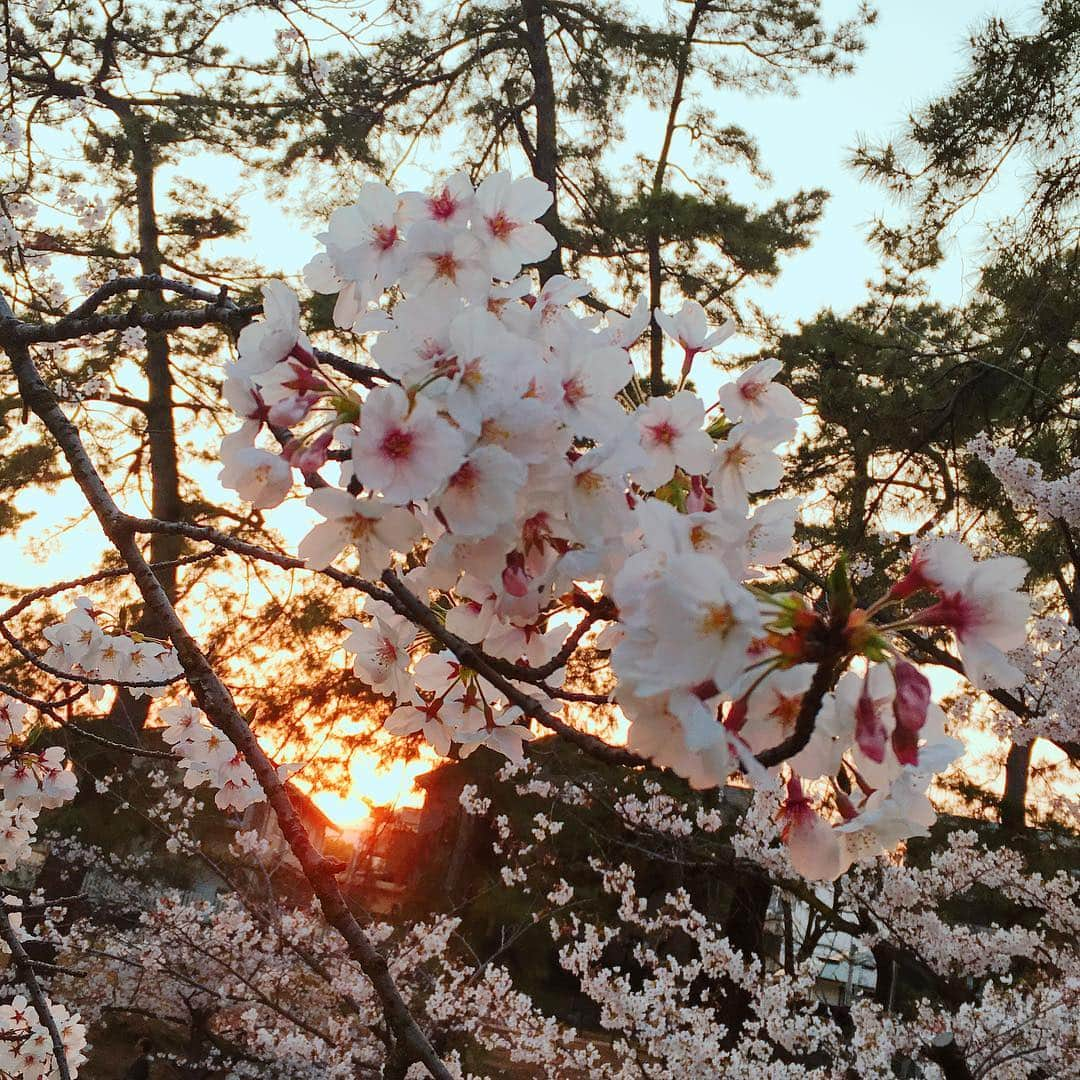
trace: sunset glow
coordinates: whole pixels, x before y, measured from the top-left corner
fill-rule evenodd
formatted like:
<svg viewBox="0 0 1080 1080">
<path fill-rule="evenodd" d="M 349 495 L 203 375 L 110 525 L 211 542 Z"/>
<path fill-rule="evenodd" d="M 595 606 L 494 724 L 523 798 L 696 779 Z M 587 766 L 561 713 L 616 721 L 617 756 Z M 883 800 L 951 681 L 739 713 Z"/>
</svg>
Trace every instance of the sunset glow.
<svg viewBox="0 0 1080 1080">
<path fill-rule="evenodd" d="M 372 757 L 357 755 L 353 760 L 350 770 L 350 787 L 345 796 L 328 790 L 313 793 L 312 800 L 335 824 L 344 829 L 351 829 L 360 826 L 371 816 L 371 806 L 422 807 L 425 796 L 423 791 L 414 786 L 415 778 L 431 770 L 435 764 L 434 754 L 423 752 L 420 757 L 409 761 L 398 761 L 384 768 Z"/>
</svg>

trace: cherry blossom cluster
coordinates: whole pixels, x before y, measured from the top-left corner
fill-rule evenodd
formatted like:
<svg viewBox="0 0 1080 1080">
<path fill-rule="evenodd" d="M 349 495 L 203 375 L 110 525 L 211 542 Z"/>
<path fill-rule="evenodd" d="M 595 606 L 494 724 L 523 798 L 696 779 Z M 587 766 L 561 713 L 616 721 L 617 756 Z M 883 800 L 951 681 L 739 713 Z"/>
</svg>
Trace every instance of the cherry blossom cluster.
<svg viewBox="0 0 1080 1080">
<path fill-rule="evenodd" d="M 136 928 L 111 933 L 108 950 L 99 948 L 99 927 L 78 923 L 66 944 L 87 974 L 75 989 L 91 1022 L 111 1007 L 156 1011 L 165 1016 L 187 1015 L 189 1007 L 205 1016 L 216 1041 L 234 1054 L 209 1048 L 202 1062 L 188 1056 L 182 1063 L 185 1071 L 200 1066 L 237 1078 L 316 1077 L 338 1080 L 379 1072 L 386 1046 L 377 1037 L 383 1013 L 374 990 L 315 907 L 271 907 L 247 901 L 241 893 L 224 894 L 214 904 L 148 888 L 131 879 L 124 886 L 127 902 L 137 901 L 142 913 Z M 448 945 L 459 920 L 440 918 L 411 925 L 398 935 L 389 923 L 370 924 L 369 933 L 387 957 L 391 972 L 418 1017 L 425 1016 L 421 991 L 441 967 L 454 964 Z"/>
<path fill-rule="evenodd" d="M 1080 526 L 1080 457 L 1069 460 L 1067 473 L 1054 480 L 1045 479 L 1041 465 L 1037 462 L 1023 457 L 1010 447 L 994 444 L 985 433 L 970 441 L 965 448 L 982 461 L 1001 484 L 1006 494 L 1018 509 L 1032 511 L 1042 523 L 1060 519 L 1073 526 Z"/>
<path fill-rule="evenodd" d="M 251 767 L 236 746 L 207 720 L 205 714 L 186 698 L 182 698 L 175 704 L 161 708 L 157 716 L 166 723 L 161 735 L 178 756 L 186 788 L 195 788 L 207 782 L 215 791 L 215 803 L 219 809 L 243 811 L 249 805 L 263 801 L 264 793 Z"/>
<path fill-rule="evenodd" d="M 1051 609 L 1046 609 L 1031 624 L 1026 641 L 1011 656 L 1022 675 L 1024 715 L 1019 717 L 997 702 L 992 705 L 989 716 L 1000 735 L 1023 744 L 1041 736 L 1063 745 L 1080 740 L 1080 635 L 1072 622 L 1062 618 Z M 1021 515 L 1031 515 L 1040 523 L 1075 527 L 1080 525 L 1080 459 L 1069 462 L 1070 471 L 1056 480 L 1045 480 L 1040 464 L 1021 456 L 1010 447 L 995 445 L 986 434 L 968 442 L 967 449 L 984 463 L 1001 484 L 1006 497 Z"/>
<path fill-rule="evenodd" d="M 906 865 L 881 865 L 875 874 L 854 873 L 845 882 L 851 901 L 871 902 L 877 921 L 888 928 L 891 938 L 916 950 L 930 968 L 946 976 L 980 978 L 992 973 L 1001 976 L 1036 961 L 1056 971 L 1067 972 L 1075 961 L 1075 944 L 1080 936 L 1080 883 L 1065 869 L 1047 876 L 1028 866 L 1020 854 L 1006 847 L 987 848 L 972 829 L 951 833 L 942 846 L 934 850 L 925 869 Z M 983 925 L 948 918 L 947 907 L 981 890 L 992 897 L 1004 909 L 1033 912 L 1036 918 L 1018 919 L 1010 926 L 995 920 Z"/>
<path fill-rule="evenodd" d="M 615 1058 L 589 1062 L 589 1076 L 692 1075 L 833 1077 L 848 1069 L 860 1075 L 892 1075 L 899 1055 L 911 1059 L 928 1078 L 944 1075 L 927 1055 L 938 1040 L 950 1037 L 962 1047 L 963 1057 L 985 1075 L 1020 1080 L 1042 1075 L 1070 1075 L 1080 1060 L 1080 1046 L 1072 1016 L 1078 1001 L 1076 880 L 1067 870 L 1044 876 L 1008 847 L 984 845 L 972 830 L 952 832 L 924 868 L 898 860 L 858 868 L 844 878 L 843 888 L 801 886 L 793 874 L 786 848 L 777 848 L 776 799 L 757 792 L 733 836 L 740 857 L 761 866 L 775 882 L 776 894 L 794 910 L 794 939 L 773 921 L 769 929 L 782 940 L 774 963 L 735 950 L 716 920 L 696 906 L 688 891 L 639 891 L 637 872 L 628 865 L 594 858 L 588 862 L 617 911 L 602 916 L 576 899 L 565 864 L 537 850 L 527 820 L 520 835 L 471 787 L 462 802 L 490 818 L 498 851 L 512 856 L 513 886 L 522 896 L 542 896 L 564 910 L 550 914 L 549 927 L 563 965 L 599 1009 L 600 1022 L 614 1038 Z M 499 972 L 484 973 L 491 987 L 454 981 L 438 1006 L 461 1024 L 474 1005 L 483 1018 L 469 1028 L 480 1043 L 537 1067 L 581 1067 L 593 1045 L 549 1020 Z M 854 999 L 842 1017 L 821 1009 L 819 979 L 835 957 L 864 956 L 872 974 L 877 962 L 870 950 L 883 943 L 951 986 L 970 986 L 962 1003 L 943 1001 L 939 992 L 895 1013 L 865 996 Z M 638 794 L 628 790 L 619 801 L 633 812 L 625 820 L 636 852 L 654 846 L 657 857 L 701 865 L 717 809 L 680 807 L 647 779 Z M 549 779 L 534 765 L 525 781 L 507 777 L 516 794 L 542 797 L 555 820 L 573 819 L 582 791 L 576 783 Z M 726 993 L 734 986 L 749 1004 L 737 1038 L 732 1036 Z M 501 1025 L 490 1022 L 510 1010 L 518 1019 L 512 1029 L 528 1033 L 524 1039 L 499 1039 Z M 807 895 L 823 920 L 813 931 L 807 918 Z M 990 903 L 1001 913 L 964 917 Z M 605 835 L 602 849 L 617 849 L 618 837 Z M 681 942 L 677 960 L 671 953 L 672 938 Z M 776 1061 L 779 1053 L 790 1063 L 786 1072 Z M 737 812 L 720 813 L 730 825 Z M 706 823 L 695 831 L 694 814 Z"/>
<path fill-rule="evenodd" d="M 604 777 L 560 776 L 528 762 L 506 768 L 500 780 L 462 788 L 461 806 L 491 826 L 510 887 L 528 906 L 520 927 L 504 926 L 504 938 L 550 934 L 554 958 L 581 988 L 606 1035 L 578 1029 L 548 1013 L 518 986 L 506 966 L 458 947 L 458 917 L 374 924 L 369 928 L 417 1019 L 442 1033 L 450 1075 L 495 1080 L 508 1066 L 541 1076 L 587 1075 L 612 1080 L 651 1075 L 799 1076 L 807 1080 L 828 1080 L 847 1069 L 864 1076 L 891 1075 L 899 1055 L 929 1078 L 943 1075 L 926 1055 L 935 1038 L 950 1034 L 985 1075 L 1021 1080 L 1040 1075 L 1070 1075 L 1080 1061 L 1073 1012 L 1078 1002 L 1076 884 L 1067 872 L 1043 876 L 1006 848 L 984 846 L 971 831 L 953 833 L 925 868 L 879 862 L 848 874 L 841 890 L 796 881 L 785 848 L 777 848 L 776 798 L 752 805 L 734 837 L 760 836 L 779 863 L 764 862 L 779 896 L 795 907 L 795 956 L 751 956 L 732 946 L 719 919 L 695 902 L 694 887 L 656 891 L 619 859 L 592 857 L 569 866 L 559 853 L 582 809 L 592 829 L 605 828 L 592 811 L 612 795 Z M 373 991 L 315 907 L 268 905 L 260 882 L 256 900 L 241 889 L 209 904 L 126 879 L 119 865 L 115 896 L 145 913 L 134 928 L 110 928 L 108 950 L 101 950 L 99 926 L 77 927 L 64 946 L 87 974 L 73 985 L 74 1003 L 91 1022 L 109 1008 L 136 1006 L 170 1016 L 185 1016 L 184 1001 L 196 1009 L 220 1044 L 247 1056 L 240 1059 L 210 1048 L 199 1064 L 238 1076 L 349 1076 L 380 1069 L 386 1051 L 374 1036 L 380 1013 Z M 944 1004 L 937 993 L 896 1011 L 859 996 L 842 1015 L 822 1007 L 819 979 L 832 953 L 849 957 L 886 940 L 944 979 L 975 979 L 961 1003 Z M 715 792 L 696 794 L 682 809 L 645 774 L 631 774 L 615 809 L 637 851 L 666 836 L 656 855 L 702 866 L 721 820 L 738 816 Z M 800 895 L 849 929 L 860 911 L 866 920 L 855 938 L 830 932 L 816 948 Z M 978 889 L 1018 915 L 1010 922 L 949 917 L 947 906 L 971 904 Z M 510 821 L 500 810 L 509 797 L 545 808 Z M 732 1031 L 731 995 L 747 1003 L 738 1029 Z M 258 839 L 247 835 L 237 845 L 257 856 Z M 618 837 L 603 835 L 598 848 L 618 851 Z"/>
<path fill-rule="evenodd" d="M 52 1080 L 59 1075 L 50 1033 L 35 1009 L 23 995 L 17 995 L 8 1003 L 0 1005 L 0 1076 L 7 1080 Z M 71 1077 L 78 1076 L 78 1068 L 85 1060 L 84 1049 L 86 1045 L 85 1028 L 78 1013 L 71 1014 L 62 1004 L 49 1003 L 49 1011 L 61 1036 Z"/>
<path fill-rule="evenodd" d="M 349 568 L 370 581 L 388 573 L 446 627 L 448 639 L 419 642 L 415 611 L 394 597 L 370 602 L 345 639 L 356 673 L 397 704 L 385 725 L 395 735 L 421 734 L 441 755 L 486 745 L 520 761 L 537 709 L 563 712 L 562 684 L 581 620 L 596 648 L 611 650 L 615 702 L 629 721 L 629 748 L 703 787 L 722 785 L 734 769 L 771 788 L 777 762 L 758 760 L 808 724 L 813 733 L 789 754 L 784 833 L 800 871 L 826 877 L 925 828 L 934 817 L 925 793 L 932 776 L 956 756 L 924 677 L 900 652 L 898 631 L 929 627 L 951 631 L 972 684 L 1012 686 L 1021 676 L 1004 654 L 1023 643 L 1028 605 L 1018 591 L 1027 570 L 1022 560 L 1004 557 L 978 563 L 964 545 L 942 538 L 920 546 L 905 577 L 868 609 L 843 608 L 849 579 L 833 581 L 827 616 L 796 594 L 774 593 L 756 584 L 791 552 L 796 500 L 750 498 L 778 487 L 784 470 L 777 448 L 794 437 L 803 406 L 775 377 L 780 363 L 764 360 L 721 387 L 711 404 L 688 387 L 696 359 L 732 334 L 730 323 L 712 331 L 703 308 L 689 301 L 674 316 L 638 303 L 630 314 L 582 315 L 573 308 L 589 286 L 559 274 L 537 291 L 521 267 L 548 254 L 555 242 L 537 221 L 552 197 L 539 181 L 497 173 L 474 187 L 459 173 L 427 195 L 365 183 L 355 203 L 334 212 L 304 279 L 313 291 L 336 295 L 335 322 L 358 337 L 375 366 L 343 362 L 315 349 L 301 329 L 299 298 L 280 281 L 264 286 L 265 319 L 243 329 L 222 392 L 244 423 L 222 442 L 222 482 L 259 508 L 278 505 L 292 489 L 296 469 L 313 489 L 306 503 L 322 517 L 298 546 L 310 569 L 325 570 L 347 550 Z M 677 346 L 682 360 L 673 393 L 649 397 L 640 385 L 629 351 L 653 317 Z M 463 662 L 453 641 L 463 640 L 509 677 L 498 685 Z M 846 673 L 834 690 L 814 686 L 816 675 L 838 674 L 857 656 L 866 670 Z M 833 785 L 815 806 L 802 782 L 819 778 Z M 332 461 L 340 465 L 336 486 L 319 472 Z M 264 429 L 279 445 L 258 444 Z"/>
<path fill-rule="evenodd" d="M 0 868 L 11 871 L 30 854 L 30 847 L 37 830 L 37 819 L 41 810 L 59 807 L 74 797 L 78 785 L 74 772 L 68 769 L 63 746 L 50 746 L 37 751 L 26 744 L 30 733 L 27 722 L 28 705 L 0 693 L 0 789 L 3 795 L 0 805 Z"/>
<path fill-rule="evenodd" d="M 100 700 L 110 686 L 125 686 L 133 697 L 160 697 L 169 684 L 180 677 L 181 669 L 174 650 L 168 645 L 115 625 L 115 634 L 105 628 L 111 625 L 105 612 L 95 607 L 92 601 L 84 597 L 78 599 L 62 621 L 45 628 L 43 635 L 51 646 L 43 656 L 44 663 L 78 680 L 87 680 L 92 700 Z"/>
</svg>

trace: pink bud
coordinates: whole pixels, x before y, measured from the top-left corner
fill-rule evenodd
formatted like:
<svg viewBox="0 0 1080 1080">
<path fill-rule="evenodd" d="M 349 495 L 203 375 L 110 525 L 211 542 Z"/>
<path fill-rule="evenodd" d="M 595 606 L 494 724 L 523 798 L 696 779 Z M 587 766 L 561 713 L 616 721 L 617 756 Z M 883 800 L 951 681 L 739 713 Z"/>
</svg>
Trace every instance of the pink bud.
<svg viewBox="0 0 1080 1080">
<path fill-rule="evenodd" d="M 691 480 L 690 490 L 686 497 L 686 509 L 689 514 L 703 511 L 708 508 L 709 496 L 700 477 L 695 475 Z"/>
<path fill-rule="evenodd" d="M 329 448 L 333 438 L 333 433 L 329 431 L 321 435 L 307 446 L 297 443 L 294 449 L 287 449 L 287 457 L 291 464 L 305 474 L 314 473 L 326 463 L 328 456 Z"/>
<path fill-rule="evenodd" d="M 917 765 L 919 756 L 918 749 L 918 733 L 902 726 L 898 723 L 891 736 L 891 743 L 893 752 L 898 762 L 902 765 Z"/>
<path fill-rule="evenodd" d="M 520 552 L 512 551 L 506 557 L 506 566 L 502 573 L 502 582 L 504 587 L 509 594 L 516 597 L 523 597 L 528 593 L 530 578 L 524 566 L 524 557 Z"/>
<path fill-rule="evenodd" d="M 883 720 L 873 699 L 870 695 L 868 685 L 864 682 L 863 690 L 857 702 L 855 713 L 856 719 L 856 742 L 866 757 L 875 762 L 880 763 L 884 761 L 887 734 Z"/>
<path fill-rule="evenodd" d="M 893 671 L 896 688 L 896 694 L 893 705 L 897 726 L 913 733 L 918 732 L 925 724 L 931 693 L 929 681 L 921 672 L 908 662 L 899 662 Z"/>
</svg>

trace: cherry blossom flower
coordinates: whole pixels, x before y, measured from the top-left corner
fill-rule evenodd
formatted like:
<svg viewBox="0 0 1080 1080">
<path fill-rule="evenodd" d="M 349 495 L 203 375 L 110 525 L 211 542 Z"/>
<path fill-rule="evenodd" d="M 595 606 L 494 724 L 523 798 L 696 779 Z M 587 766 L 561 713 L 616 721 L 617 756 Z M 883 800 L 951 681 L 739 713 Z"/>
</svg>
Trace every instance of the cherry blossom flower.
<svg viewBox="0 0 1080 1080">
<path fill-rule="evenodd" d="M 468 175 L 463 172 L 457 172 L 448 177 L 444 182 L 436 185 L 432 193 L 406 192 L 401 199 L 401 214 L 408 223 L 432 223 L 451 230 L 463 230 L 469 222 L 474 206 L 475 193 Z"/>
<path fill-rule="evenodd" d="M 797 511 L 801 503 L 799 498 L 775 498 L 755 506 L 750 518 L 747 539 L 747 562 L 759 566 L 775 566 L 791 554 Z"/>
<path fill-rule="evenodd" d="M 692 474 L 707 473 L 712 462 L 713 441 L 703 428 L 705 409 L 697 395 L 684 390 L 670 398 L 654 397 L 638 408 L 634 416 L 638 426 L 645 463 L 634 471 L 635 479 L 647 490 L 658 487 L 671 479 L 677 466 Z"/>
<path fill-rule="evenodd" d="M 472 452 L 449 479 L 442 493 L 434 500 L 440 513 L 452 531 L 463 537 L 479 537 L 488 535 L 513 517 L 518 493 L 525 483 L 527 475 L 526 467 L 509 453 L 495 446 L 481 446 Z"/>
<path fill-rule="evenodd" d="M 686 300 L 677 314 L 669 315 L 659 308 L 655 309 L 654 316 L 661 329 L 684 349 L 683 376 L 688 374 L 697 355 L 714 349 L 734 335 L 736 327 L 732 319 L 726 319 L 719 329 L 710 332 L 708 317 L 703 307 L 695 301 Z"/>
<path fill-rule="evenodd" d="M 598 333 L 598 337 L 606 343 L 628 350 L 640 337 L 650 323 L 650 314 L 647 297 L 641 293 L 628 317 L 614 310 L 605 311 L 606 327 Z"/>
<path fill-rule="evenodd" d="M 1008 555 L 975 563 L 972 558 L 965 559 L 953 546 L 938 542 L 919 554 L 912 572 L 932 584 L 940 597 L 937 603 L 919 612 L 914 620 L 923 626 L 946 626 L 955 633 L 966 675 L 975 686 L 982 689 L 993 686 L 1015 687 L 1023 680 L 1022 672 L 1006 659 L 1005 652 L 1023 645 L 1030 608 L 1030 599 L 1018 591 L 1029 569 L 1023 560 Z"/>
<path fill-rule="evenodd" d="M 356 284 L 364 298 L 381 282 L 387 282 L 396 278 L 405 260 L 403 223 L 397 195 L 381 183 L 370 181 L 362 184 L 356 203 L 335 210 L 330 218 L 328 230 L 318 237 L 325 245 L 336 274 L 346 281 Z"/>
<path fill-rule="evenodd" d="M 787 387 L 771 381 L 782 368 L 781 361 L 773 359 L 767 359 L 758 362 L 739 376 L 736 380 L 721 387 L 718 393 L 718 401 L 728 418 L 733 421 L 757 422 L 773 418 L 788 419 L 798 419 L 802 414 L 802 404 Z"/>
<path fill-rule="evenodd" d="M 357 551 L 359 573 L 376 578 L 390 563 L 392 552 L 408 552 L 419 536 L 420 530 L 414 518 L 406 511 L 375 499 L 354 497 L 345 492 L 330 488 L 323 488 L 311 493 L 305 502 L 328 520 L 314 526 L 299 545 L 298 555 L 316 570 L 326 567 L 346 548 L 351 547 Z"/>
<path fill-rule="evenodd" d="M 380 492 L 387 501 L 401 505 L 429 496 L 447 481 L 464 461 L 465 445 L 462 435 L 439 415 L 435 407 L 427 398 L 416 398 L 411 402 L 399 386 L 386 386 L 372 391 L 364 402 L 360 430 L 352 440 L 352 462 L 356 477 L 366 488 Z"/>
<path fill-rule="evenodd" d="M 490 726 L 484 730 L 459 736 L 462 743 L 462 757 L 466 757 L 481 744 L 487 746 L 501 754 L 514 764 L 521 764 L 525 762 L 524 743 L 534 740 L 536 736 L 524 721 L 524 715 L 518 706 L 495 712 L 492 716 Z"/>
<path fill-rule="evenodd" d="M 793 733 L 804 693 L 808 689 L 816 667 L 811 664 L 799 664 L 790 668 L 773 671 L 751 691 L 746 700 L 746 722 L 740 733 L 747 744 L 755 753 L 780 744 Z"/>
<path fill-rule="evenodd" d="M 843 871 L 843 855 L 839 835 L 814 809 L 805 794 L 799 776 L 792 774 L 787 783 L 787 796 L 781 808 L 782 838 L 787 847 L 792 864 L 798 873 L 810 880 L 833 880 Z"/>
<path fill-rule="evenodd" d="M 402 619 L 385 620 L 377 615 L 367 624 L 354 619 L 343 619 L 343 625 L 351 631 L 343 644 L 347 652 L 354 654 L 353 672 L 380 694 L 397 698 L 407 698 L 411 690 L 412 677 L 409 671 L 410 657 L 409 648 L 416 636 L 416 627 Z"/>
<path fill-rule="evenodd" d="M 625 350 L 612 346 L 587 348 L 582 344 L 575 348 L 561 351 L 550 359 L 545 379 L 544 398 L 554 406 L 565 424 L 576 434 L 591 438 L 605 438 L 613 428 L 617 429 L 625 422 L 626 414 L 614 396 L 633 377 L 633 366 Z"/>
<path fill-rule="evenodd" d="M 80 598 L 61 623 L 43 629 L 43 635 L 58 653 L 59 657 L 50 651 L 49 662 L 61 661 L 64 665 L 90 670 L 95 667 L 101 649 L 105 643 L 106 636 L 95 619 L 90 601 Z"/>
<path fill-rule="evenodd" d="M 731 685 L 745 666 L 748 643 L 761 631 L 761 620 L 754 598 L 731 578 L 714 560 L 704 555 L 686 554 L 669 563 L 665 575 L 646 589 L 638 610 L 623 616 L 628 635 L 615 649 L 612 659 L 617 674 L 634 686 L 636 695 L 645 696 L 711 681 L 721 688 Z"/>
<path fill-rule="evenodd" d="M 509 280 L 515 277 L 523 264 L 542 260 L 555 248 L 555 241 L 551 234 L 535 221 L 549 208 L 553 198 L 551 191 L 542 182 L 528 175 L 514 180 L 508 172 L 498 172 L 485 177 L 476 192 L 473 222 L 486 252 L 493 277 Z"/>
<path fill-rule="evenodd" d="M 384 722 L 384 730 L 393 735 L 402 736 L 420 732 L 437 753 L 446 756 L 459 728 L 448 707 L 444 709 L 445 701 L 438 698 L 429 702 L 416 695 L 411 701 L 396 708 Z"/>
<path fill-rule="evenodd" d="M 490 284 L 490 275 L 482 246 L 471 233 L 449 229 L 435 223 L 420 223 L 411 229 L 407 243 L 408 269 L 402 274 L 401 285 L 406 293 L 412 295 L 425 294 L 437 288 L 443 288 L 472 300 L 486 299 Z"/>
<path fill-rule="evenodd" d="M 270 508 L 280 505 L 291 491 L 293 481 L 291 465 L 282 456 L 256 447 L 251 443 L 254 434 L 251 421 L 235 432 L 222 438 L 220 454 L 223 464 L 218 478 L 223 487 L 233 490 L 245 501 L 257 508 Z"/>
<path fill-rule="evenodd" d="M 264 317 L 261 321 L 250 323 L 241 330 L 237 342 L 239 358 L 236 365 L 240 372 L 249 375 L 256 375 L 266 371 L 287 357 L 298 344 L 304 349 L 309 349 L 307 339 L 299 329 L 299 301 L 292 289 L 282 281 L 269 281 L 262 286 Z"/>
<path fill-rule="evenodd" d="M 790 435 L 790 427 L 785 421 L 774 420 L 753 424 L 740 424 L 717 446 L 710 481 L 718 499 L 745 503 L 748 494 L 775 488 L 783 477 L 783 463 L 773 449 Z"/>
</svg>

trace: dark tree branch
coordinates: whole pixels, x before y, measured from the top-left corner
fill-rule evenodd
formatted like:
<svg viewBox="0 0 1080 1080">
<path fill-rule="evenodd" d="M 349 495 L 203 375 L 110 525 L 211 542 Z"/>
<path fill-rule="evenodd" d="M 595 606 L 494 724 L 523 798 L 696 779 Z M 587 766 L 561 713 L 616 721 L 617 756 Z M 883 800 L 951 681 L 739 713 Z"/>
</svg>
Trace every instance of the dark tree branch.
<svg viewBox="0 0 1080 1080">
<path fill-rule="evenodd" d="M 345 939 L 351 957 L 359 964 L 379 996 L 389 1026 L 414 1061 L 422 1062 L 436 1080 L 452 1080 L 449 1073 L 412 1015 L 389 974 L 386 960 L 366 936 L 346 903 L 335 878 L 336 866 L 323 858 L 312 843 L 276 769 L 237 708 L 229 692 L 179 618 L 160 581 L 140 551 L 130 519 L 116 505 L 89 458 L 78 433 L 35 368 L 26 346 L 0 328 L 0 336 L 15 372 L 23 401 L 40 419 L 66 457 L 73 476 L 101 524 L 102 529 L 126 563 L 146 605 L 168 633 L 196 700 L 213 724 L 221 730 L 245 756 L 274 811 L 282 833 L 320 902 L 325 918 Z"/>
<path fill-rule="evenodd" d="M 59 1080 L 71 1080 L 71 1075 L 62 1038 L 34 970 L 34 966 L 13 927 L 7 909 L 0 912 L 0 935 L 9 950 L 14 965 L 29 994 L 40 1021 L 48 1030 Z"/>
</svg>

